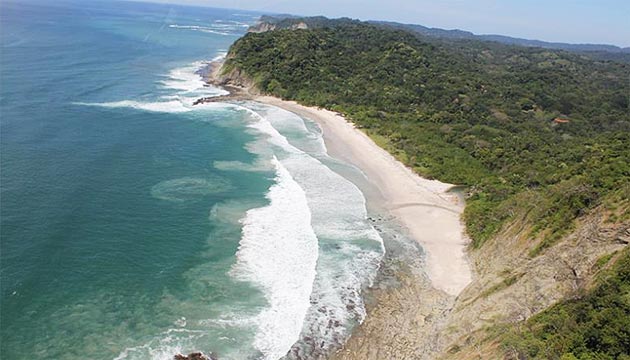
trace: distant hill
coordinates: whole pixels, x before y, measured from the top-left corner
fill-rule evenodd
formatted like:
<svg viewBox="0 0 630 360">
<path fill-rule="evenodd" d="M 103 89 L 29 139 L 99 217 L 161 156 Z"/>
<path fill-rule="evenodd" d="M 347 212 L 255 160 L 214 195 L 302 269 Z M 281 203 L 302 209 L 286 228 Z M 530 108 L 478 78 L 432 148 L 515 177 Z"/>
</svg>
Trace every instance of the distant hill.
<svg viewBox="0 0 630 360">
<path fill-rule="evenodd" d="M 576 44 L 553 42 L 548 42 L 537 40 L 532 40 L 492 34 L 488 35 L 478 35 L 471 32 L 457 29 L 453 30 L 448 30 L 437 28 L 431 28 L 420 25 L 408 24 L 403 24 L 395 22 L 377 21 L 368 21 L 369 23 L 388 26 L 394 28 L 410 30 L 429 36 L 456 39 L 471 39 L 500 42 L 504 44 L 553 49 L 558 49 L 576 52 L 600 52 L 623 53 L 630 54 L 630 47 L 622 48 L 617 46 L 605 44 Z"/>
<path fill-rule="evenodd" d="M 478 35 L 471 32 L 457 29 L 449 30 L 438 28 L 431 28 L 420 25 L 383 21 L 366 21 L 370 24 L 413 32 L 421 35 L 439 39 L 460 40 L 474 40 L 495 42 L 508 45 L 564 50 L 583 54 L 598 60 L 610 60 L 630 63 L 630 47 L 621 48 L 617 46 L 605 44 L 573 44 L 516 38 L 502 35 Z M 348 18 L 330 19 L 322 16 L 310 17 L 302 17 L 293 15 L 284 14 L 280 15 L 263 15 L 258 23 L 250 28 L 249 32 L 261 32 L 278 29 L 286 29 L 335 27 L 344 25 L 361 23 L 359 21 Z"/>
</svg>

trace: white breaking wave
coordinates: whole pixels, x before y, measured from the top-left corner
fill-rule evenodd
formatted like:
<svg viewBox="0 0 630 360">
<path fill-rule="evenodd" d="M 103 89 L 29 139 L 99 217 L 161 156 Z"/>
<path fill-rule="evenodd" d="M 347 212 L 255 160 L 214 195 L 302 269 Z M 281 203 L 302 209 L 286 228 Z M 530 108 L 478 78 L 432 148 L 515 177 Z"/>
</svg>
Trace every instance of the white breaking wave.
<svg viewBox="0 0 630 360">
<path fill-rule="evenodd" d="M 208 86 L 198 71 L 210 63 L 199 61 L 186 66 L 173 69 L 168 73 L 166 80 L 160 81 L 164 88 L 178 90 L 179 93 L 202 92 L 204 96 L 221 95 L 227 94 L 228 92 L 222 89 Z M 212 61 L 220 59 L 226 55 L 223 51 Z"/>
<path fill-rule="evenodd" d="M 211 62 L 219 61 L 225 59 L 228 53 L 227 51 L 223 50 L 219 52 L 219 54 L 212 59 Z"/>
<path fill-rule="evenodd" d="M 311 226 L 311 214 L 304 191 L 292 177 L 286 168 L 274 157 L 271 161 L 276 168 L 276 182 L 270 189 L 266 197 L 270 200 L 269 206 L 248 210 L 243 221 L 242 237 L 237 255 L 237 261 L 231 273 L 238 279 L 249 281 L 261 287 L 269 304 L 257 317 L 259 330 L 255 336 L 254 345 L 264 355 L 264 359 L 275 360 L 285 355 L 299 338 L 305 316 L 310 306 L 310 297 L 315 277 L 318 252 L 317 238 Z"/>
<path fill-rule="evenodd" d="M 220 20 L 220 19 L 214 21 L 214 24 L 224 24 L 228 26 L 234 26 L 245 27 L 249 27 L 249 24 L 243 22 L 231 20 Z"/>
<path fill-rule="evenodd" d="M 211 103 L 206 103 L 193 106 L 194 101 L 202 97 L 207 97 L 224 95 L 230 92 L 213 86 L 208 86 L 199 72 L 204 67 L 209 63 L 198 61 L 186 66 L 173 69 L 164 77 L 168 78 L 159 82 L 164 89 L 175 90 L 172 94 L 163 96 L 159 99 L 165 101 L 151 101 L 125 100 L 99 103 L 81 102 L 75 102 L 74 105 L 95 106 L 110 108 L 132 108 L 145 111 L 168 113 L 183 113 L 193 111 L 221 108 L 225 108 L 225 104 Z M 225 58 L 226 52 L 221 52 L 214 58 L 217 59 Z"/>
<path fill-rule="evenodd" d="M 257 134 L 257 140 L 247 146 L 250 151 L 260 156 L 252 165 L 235 162 L 217 162 L 214 167 L 226 170 L 241 170 L 262 171 L 269 170 L 268 162 L 276 172 L 276 182 L 268 191 L 269 205 L 249 210 L 241 221 L 243 226 L 237 261 L 230 273 L 233 277 L 253 283 L 261 289 L 268 303 L 258 314 L 240 318 L 236 313 L 220 319 L 208 319 L 204 324 L 211 326 L 241 327 L 255 325 L 254 346 L 266 360 L 275 360 L 290 353 L 324 353 L 344 342 L 352 326 L 364 320 L 365 309 L 361 295 L 362 290 L 372 283 L 384 252 L 381 238 L 368 222 L 363 195 L 356 186 L 333 171 L 309 153 L 327 157 L 321 135 L 308 130 L 303 120 L 294 114 L 276 108 L 248 103 L 244 106 L 233 104 L 209 103 L 193 108 L 230 108 L 248 112 L 253 120 L 247 127 Z M 172 95 L 168 101 L 151 103 L 128 101 L 87 105 L 114 107 L 133 107 L 149 111 L 182 112 L 193 110 L 191 98 L 181 95 Z M 126 350 L 121 359 L 150 351 L 155 359 L 186 348 L 187 340 L 169 337 L 140 347 Z M 186 181 L 194 185 L 192 191 L 206 191 L 206 186 L 198 181 Z M 168 74 L 174 78 L 183 76 L 181 71 Z M 187 196 L 189 190 L 187 186 L 182 195 Z M 180 92 L 190 91 L 182 86 Z"/>
<path fill-rule="evenodd" d="M 131 108 L 148 111 L 155 112 L 177 113 L 190 111 L 192 110 L 180 101 L 151 102 L 143 102 L 128 100 L 100 103 L 90 103 L 76 102 L 75 105 L 94 106 L 112 108 Z"/>
<path fill-rule="evenodd" d="M 202 32 L 215 34 L 227 36 L 232 35 L 236 35 L 231 33 L 220 30 L 210 27 L 199 26 L 193 25 L 181 25 L 173 24 L 168 26 L 171 28 L 189 30 Z"/>
<path fill-rule="evenodd" d="M 212 24 L 207 26 L 193 25 L 185 25 L 173 24 L 169 25 L 169 28 L 202 32 L 216 34 L 226 36 L 242 35 L 244 29 L 248 28 L 250 25 L 246 23 L 237 21 L 225 20 L 215 20 Z"/>
<path fill-rule="evenodd" d="M 361 294 L 364 287 L 371 285 L 379 266 L 384 250 L 381 237 L 367 221 L 367 214 L 364 196 L 355 185 L 330 169 L 314 157 L 296 147 L 297 143 L 319 155 L 326 156 L 321 134 L 315 134 L 309 131 L 301 118 L 294 114 L 274 107 L 246 103 L 245 106 L 233 105 L 250 113 L 255 121 L 249 124 L 249 128 L 266 137 L 248 145 L 249 150 L 262 156 L 269 155 L 270 151 L 288 171 L 292 177 L 305 192 L 311 214 L 311 224 L 319 243 L 317 274 L 310 298 L 310 305 L 301 333 L 301 351 L 311 354 L 325 352 L 343 343 L 349 334 L 352 325 L 364 321 L 365 309 Z M 294 145 L 279 130 L 291 135 Z"/>
<path fill-rule="evenodd" d="M 366 315 L 365 308 L 361 294 L 364 287 L 371 285 L 376 275 L 384 250 L 382 239 L 378 233 L 367 221 L 367 213 L 364 196 L 355 185 L 330 169 L 312 156 L 295 156 L 287 159 L 284 163 L 295 179 L 305 189 L 312 214 L 312 223 L 320 244 L 320 251 L 317 270 L 318 273 L 311 298 L 311 307 L 307 315 L 302 334 L 303 343 L 297 352 L 303 351 L 308 354 L 325 353 L 344 342 L 348 336 L 352 325 L 363 321 Z M 276 107 L 263 106 L 259 109 L 276 133 L 291 134 L 292 147 L 299 146 L 323 157 L 327 157 L 321 135 L 308 131 L 302 118 L 292 113 Z"/>
<path fill-rule="evenodd" d="M 314 222 L 314 226 L 320 226 L 317 234 L 327 238 L 350 239 L 367 238 L 382 244 L 382 240 L 374 228 L 366 222 L 367 212 L 363 195 L 357 186 L 332 170 L 315 158 L 293 145 L 280 131 L 293 134 L 296 139 L 301 135 L 302 139 L 293 141 L 320 155 L 325 155 L 325 146 L 320 135 L 312 134 L 306 127 L 302 118 L 290 112 L 276 107 L 266 106 L 251 106 L 256 110 L 242 107 L 258 120 L 248 126 L 269 136 L 267 142 L 282 148 L 286 152 L 293 155 L 281 160 L 296 180 L 304 188 L 307 193 L 314 216 L 318 216 L 320 221 Z M 264 112 L 264 116 L 257 112 Z"/>
<path fill-rule="evenodd" d="M 76 103 L 82 105 L 114 108 L 127 107 L 151 112 L 182 113 L 207 109 L 237 109 L 248 112 L 254 120 L 247 126 L 258 135 L 258 140 L 248 145 L 248 149 L 260 158 L 252 164 L 217 160 L 214 167 L 225 170 L 276 171 L 275 184 L 267 191 L 268 205 L 247 211 L 241 222 L 243 229 L 236 263 L 230 272 L 235 278 L 247 281 L 259 286 L 269 304 L 257 314 L 242 318 L 226 315 L 226 319 L 208 319 L 206 325 L 228 326 L 249 326 L 253 323 L 257 329 L 252 345 L 262 353 L 264 359 L 275 360 L 286 355 L 297 342 L 313 339 L 313 344 L 301 345 L 325 351 L 345 340 L 352 324 L 363 320 L 366 313 L 360 291 L 372 282 L 383 254 L 382 239 L 366 220 L 365 199 L 357 187 L 330 169 L 311 154 L 324 157 L 326 152 L 321 135 L 308 130 L 302 119 L 291 113 L 275 108 L 216 103 L 191 105 L 198 97 L 221 95 L 222 90 L 206 86 L 198 71 L 208 63 L 198 62 L 171 70 L 159 84 L 171 92 L 154 101 L 126 100 L 102 103 Z M 161 359 L 193 346 L 197 334 L 169 333 L 142 346 L 126 349 L 118 358 L 142 358 L 141 354 L 151 354 L 150 358 Z M 153 196 L 170 201 L 184 201 L 191 196 L 219 191 L 203 180 L 185 178 L 158 184 L 152 190 Z M 296 143 L 296 138 L 301 138 L 299 147 Z M 220 53 L 217 58 L 225 57 L 225 53 Z M 211 216 L 218 216 L 216 209 Z"/>
<path fill-rule="evenodd" d="M 179 100 L 148 102 L 143 102 L 127 100 L 113 102 L 95 103 L 75 102 L 74 105 L 91 106 L 110 108 L 132 108 L 145 111 L 168 113 L 182 113 L 201 110 L 224 109 L 231 107 L 225 104 L 219 103 L 206 103 L 193 106 L 192 104 L 196 98 L 183 98 L 179 97 Z"/>
</svg>

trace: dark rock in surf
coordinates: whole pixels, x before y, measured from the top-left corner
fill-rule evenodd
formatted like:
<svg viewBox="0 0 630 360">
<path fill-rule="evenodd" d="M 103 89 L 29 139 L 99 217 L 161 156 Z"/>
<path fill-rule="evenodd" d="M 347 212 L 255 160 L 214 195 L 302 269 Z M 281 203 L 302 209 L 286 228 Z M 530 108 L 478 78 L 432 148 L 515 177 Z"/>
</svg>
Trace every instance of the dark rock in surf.
<svg viewBox="0 0 630 360">
<path fill-rule="evenodd" d="M 174 360 L 218 360 L 218 359 L 214 354 L 206 355 L 201 352 L 192 352 L 194 353 L 190 353 L 188 356 L 181 354 L 177 354 L 174 356 Z"/>
</svg>

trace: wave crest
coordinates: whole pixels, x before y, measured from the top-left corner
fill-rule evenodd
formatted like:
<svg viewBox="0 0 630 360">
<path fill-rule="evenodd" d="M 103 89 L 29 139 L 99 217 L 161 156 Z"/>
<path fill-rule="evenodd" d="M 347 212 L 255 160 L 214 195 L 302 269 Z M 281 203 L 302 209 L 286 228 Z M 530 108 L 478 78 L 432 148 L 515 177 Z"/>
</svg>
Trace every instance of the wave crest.
<svg viewBox="0 0 630 360">
<path fill-rule="evenodd" d="M 270 189 L 266 197 L 271 201 L 268 206 L 249 210 L 243 220 L 242 237 L 237 255 L 237 262 L 230 273 L 236 278 L 251 282 L 262 288 L 269 305 L 256 317 L 259 329 L 253 345 L 264 354 L 264 359 L 275 360 L 285 355 L 299 338 L 305 316 L 309 308 L 318 254 L 318 240 L 311 226 L 311 214 L 304 191 L 292 177 L 286 168 L 274 157 L 272 162 L 276 169 L 276 182 Z"/>
</svg>

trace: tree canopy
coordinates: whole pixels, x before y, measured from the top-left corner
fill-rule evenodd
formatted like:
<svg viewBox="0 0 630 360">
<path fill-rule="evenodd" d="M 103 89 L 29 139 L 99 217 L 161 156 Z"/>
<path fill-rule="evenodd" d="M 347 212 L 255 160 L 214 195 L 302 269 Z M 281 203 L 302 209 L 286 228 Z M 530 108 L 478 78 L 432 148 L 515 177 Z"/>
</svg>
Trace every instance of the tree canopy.
<svg viewBox="0 0 630 360">
<path fill-rule="evenodd" d="M 572 226 L 573 220 L 608 198 L 621 199 L 630 197 L 628 182 L 630 178 L 630 65 L 608 61 L 597 61 L 564 51 L 503 45 L 498 43 L 467 40 L 447 41 L 344 19 L 335 26 L 333 20 L 309 30 L 281 30 L 245 35 L 231 47 L 225 70 L 236 68 L 254 80 L 261 91 L 286 99 L 339 111 L 369 134 L 386 139 L 385 146 L 403 162 L 423 176 L 469 186 L 465 220 L 474 245 L 479 246 L 501 228 L 502 224 L 514 214 L 514 206 L 533 209 L 529 215 L 536 228 L 532 237 L 540 241 L 541 252 Z"/>
</svg>

